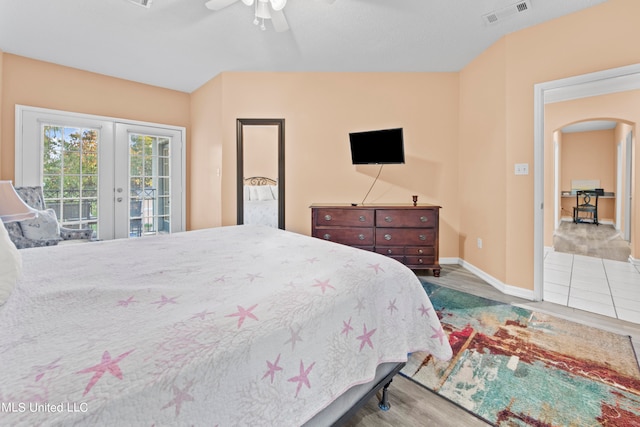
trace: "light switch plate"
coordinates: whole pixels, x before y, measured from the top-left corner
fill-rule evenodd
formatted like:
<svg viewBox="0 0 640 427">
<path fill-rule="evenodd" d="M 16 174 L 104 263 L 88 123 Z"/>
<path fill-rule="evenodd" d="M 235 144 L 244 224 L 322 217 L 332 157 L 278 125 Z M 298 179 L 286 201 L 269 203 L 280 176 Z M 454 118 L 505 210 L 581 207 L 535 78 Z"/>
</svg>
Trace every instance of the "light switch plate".
<svg viewBox="0 0 640 427">
<path fill-rule="evenodd" d="M 529 167 L 528 163 L 517 163 L 519 164 L 515 164 L 515 175 L 528 175 L 529 173 Z"/>
</svg>

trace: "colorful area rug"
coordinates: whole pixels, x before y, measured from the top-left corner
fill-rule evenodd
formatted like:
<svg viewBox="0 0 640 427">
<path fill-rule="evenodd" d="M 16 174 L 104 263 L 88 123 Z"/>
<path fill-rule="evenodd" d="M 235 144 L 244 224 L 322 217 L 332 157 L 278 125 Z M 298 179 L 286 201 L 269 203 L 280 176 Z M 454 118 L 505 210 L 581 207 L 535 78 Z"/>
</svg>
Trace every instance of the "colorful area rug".
<svg viewBox="0 0 640 427">
<path fill-rule="evenodd" d="M 413 353 L 402 374 L 455 403 L 488 422 L 500 426 L 640 426 L 640 372 L 630 338 L 555 317 L 423 282 L 424 286 L 447 333 L 453 350 L 453 358 L 447 362 L 438 361 L 424 353 Z"/>
</svg>

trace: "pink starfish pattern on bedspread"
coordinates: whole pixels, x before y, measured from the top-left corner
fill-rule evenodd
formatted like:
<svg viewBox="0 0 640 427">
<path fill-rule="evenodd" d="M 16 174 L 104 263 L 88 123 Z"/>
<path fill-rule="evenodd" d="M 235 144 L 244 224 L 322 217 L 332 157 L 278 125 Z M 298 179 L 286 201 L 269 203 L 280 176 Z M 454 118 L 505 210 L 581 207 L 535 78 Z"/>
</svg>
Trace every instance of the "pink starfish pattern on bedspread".
<svg viewBox="0 0 640 427">
<path fill-rule="evenodd" d="M 252 282 L 256 279 L 263 279 L 263 278 L 260 274 L 260 273 L 255 274 L 247 273 L 247 277 L 246 278 L 251 282 Z"/>
<path fill-rule="evenodd" d="M 307 386 L 307 388 L 311 388 L 308 376 L 315 364 L 315 361 L 305 370 L 303 362 L 301 359 L 300 364 L 300 368 L 299 375 L 288 379 L 289 382 L 296 382 L 298 383 L 295 397 L 297 398 L 300 390 L 303 384 Z"/>
<path fill-rule="evenodd" d="M 329 288 L 336 290 L 334 289 L 336 288 L 328 283 L 330 279 L 324 280 L 326 281 L 321 281 L 317 279 L 315 279 L 316 283 L 311 287 L 319 287 L 322 289 L 322 293 L 325 294 L 326 289 Z"/>
<path fill-rule="evenodd" d="M 373 268 L 376 274 L 380 273 L 378 272 L 383 272 L 384 274 L 384 269 L 381 267 L 379 263 L 377 264 L 368 264 L 369 269 L 370 268 Z"/>
<path fill-rule="evenodd" d="M 348 337 L 349 332 L 353 330 L 353 326 L 352 328 L 351 323 L 352 318 L 350 317 L 348 321 L 343 321 L 343 328 L 341 332 L 341 334 L 345 334 Z"/>
<path fill-rule="evenodd" d="M 271 383 L 273 383 L 275 374 L 277 371 L 281 371 L 284 369 L 278 365 L 281 355 L 279 353 L 276 359 L 273 363 L 267 360 L 266 362 L 268 367 L 267 371 L 262 378 L 263 379 L 270 377 L 271 381 Z"/>
<path fill-rule="evenodd" d="M 37 372 L 35 379 L 36 382 L 40 381 L 47 371 L 54 370 L 54 369 L 59 367 L 58 363 L 61 359 L 61 357 L 60 357 L 46 365 L 37 365 L 31 368 Z"/>
<path fill-rule="evenodd" d="M 134 296 L 130 296 L 128 299 L 124 300 L 119 300 L 117 305 L 120 306 L 127 307 L 131 304 L 139 302 L 134 300 Z"/>
<path fill-rule="evenodd" d="M 243 324 L 245 319 L 248 317 L 255 320 L 259 320 L 251 311 L 255 309 L 258 305 L 256 304 L 247 309 L 244 309 L 243 307 L 239 305 L 237 307 L 239 312 L 224 316 L 227 317 L 239 317 L 238 321 L 238 325 L 237 328 L 239 329 L 242 325 Z"/>
<path fill-rule="evenodd" d="M 432 338 L 438 338 L 440 342 L 441 345 L 443 345 L 443 339 L 445 338 L 445 334 L 442 328 L 438 328 L 431 326 L 431 328 L 434 332 L 435 333 L 429 337 Z"/>
<path fill-rule="evenodd" d="M 366 323 L 363 326 L 363 333 L 362 335 L 357 337 L 356 339 L 361 340 L 359 351 L 361 351 L 365 345 L 366 344 L 368 344 L 371 349 L 374 349 L 373 344 L 371 340 L 371 336 L 377 331 L 377 328 L 369 331 L 367 331 Z"/>
<path fill-rule="evenodd" d="M 290 331 L 291 337 L 283 344 L 286 344 L 291 343 L 292 347 L 292 352 L 295 348 L 295 345 L 297 341 L 303 341 L 301 337 L 300 336 L 300 332 L 302 328 L 303 327 L 299 327 L 297 331 L 290 327 Z"/>
<path fill-rule="evenodd" d="M 421 311 L 421 316 L 423 316 L 430 317 L 429 311 L 430 313 L 431 308 L 428 308 L 424 306 L 424 304 L 423 303 L 419 309 L 420 313 Z"/>
<path fill-rule="evenodd" d="M 194 397 L 188 393 L 190 389 L 193 385 L 193 379 L 187 383 L 183 389 L 181 389 L 174 384 L 172 388 L 175 397 L 160 409 L 165 409 L 175 405 L 175 413 L 176 417 L 179 416 L 181 409 L 183 403 L 189 401 L 194 401 Z"/>
<path fill-rule="evenodd" d="M 192 319 L 200 318 L 201 320 L 205 320 L 205 318 L 207 315 L 214 314 L 213 312 L 210 312 L 206 309 L 202 311 L 194 314 L 191 318 Z"/>
<path fill-rule="evenodd" d="M 178 303 L 174 300 L 178 297 L 174 297 L 168 298 L 164 295 L 162 295 L 160 300 L 150 303 L 153 304 L 158 304 L 158 309 L 162 307 L 167 304 L 176 304 Z"/>
<path fill-rule="evenodd" d="M 396 302 L 397 298 L 389 302 L 389 304 L 387 308 L 389 311 L 392 316 L 394 312 L 394 311 L 398 311 L 398 309 L 396 305 Z"/>
<path fill-rule="evenodd" d="M 122 379 L 123 375 L 118 363 L 135 350 L 133 349 L 120 355 L 114 359 L 111 359 L 110 353 L 106 350 L 103 354 L 101 363 L 77 372 L 78 373 L 85 373 L 94 372 L 93 376 L 87 385 L 83 394 L 84 397 L 106 372 L 109 372 L 118 379 Z"/>
</svg>

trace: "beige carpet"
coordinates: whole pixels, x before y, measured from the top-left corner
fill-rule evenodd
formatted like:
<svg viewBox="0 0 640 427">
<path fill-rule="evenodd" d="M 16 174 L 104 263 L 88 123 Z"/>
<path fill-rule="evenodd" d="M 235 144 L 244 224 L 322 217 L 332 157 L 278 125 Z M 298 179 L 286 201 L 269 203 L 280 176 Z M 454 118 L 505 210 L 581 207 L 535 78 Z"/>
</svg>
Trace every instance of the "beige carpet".
<svg viewBox="0 0 640 427">
<path fill-rule="evenodd" d="M 620 261 L 627 262 L 631 252 L 629 244 L 625 241 L 617 230 L 612 225 L 604 224 L 597 225 L 585 223 L 575 223 L 566 221 L 562 221 L 560 226 L 556 230 L 554 234 L 554 251 L 610 259 Z"/>
</svg>

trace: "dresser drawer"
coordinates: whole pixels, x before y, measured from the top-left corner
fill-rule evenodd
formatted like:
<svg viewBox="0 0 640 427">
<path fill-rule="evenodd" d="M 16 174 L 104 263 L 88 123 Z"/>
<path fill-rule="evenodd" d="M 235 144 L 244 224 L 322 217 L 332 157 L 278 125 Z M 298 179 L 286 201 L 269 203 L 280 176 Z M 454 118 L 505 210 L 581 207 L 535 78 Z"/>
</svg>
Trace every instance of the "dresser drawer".
<svg viewBox="0 0 640 427">
<path fill-rule="evenodd" d="M 433 209 L 386 209 L 384 210 L 377 210 L 375 219 L 377 227 L 435 227 L 436 223 L 436 215 L 437 211 Z"/>
<path fill-rule="evenodd" d="M 391 228 L 376 228 L 375 237 L 375 246 L 395 246 L 399 245 L 414 246 L 433 246 L 435 243 L 435 232 L 433 229 Z"/>
<path fill-rule="evenodd" d="M 403 256 L 405 252 L 405 248 L 402 246 L 376 246 L 375 248 L 375 252 L 381 254 L 389 256 Z"/>
<path fill-rule="evenodd" d="M 374 242 L 374 233 L 373 228 L 332 228 L 327 227 L 323 228 L 318 228 L 313 231 L 313 237 L 321 238 L 321 239 L 353 246 L 373 246 Z"/>
<path fill-rule="evenodd" d="M 365 209 L 320 209 L 315 210 L 315 226 L 333 226 L 372 227 L 374 224 L 374 211 Z"/>
<path fill-rule="evenodd" d="M 406 247 L 404 251 L 405 255 L 410 256 L 435 256 L 435 247 L 431 246 L 430 247 L 426 247 L 422 246 L 424 247 Z"/>
<path fill-rule="evenodd" d="M 423 266 L 428 267 L 436 264 L 435 256 L 405 256 L 404 261 L 406 265 L 415 267 L 416 266 Z"/>
</svg>

